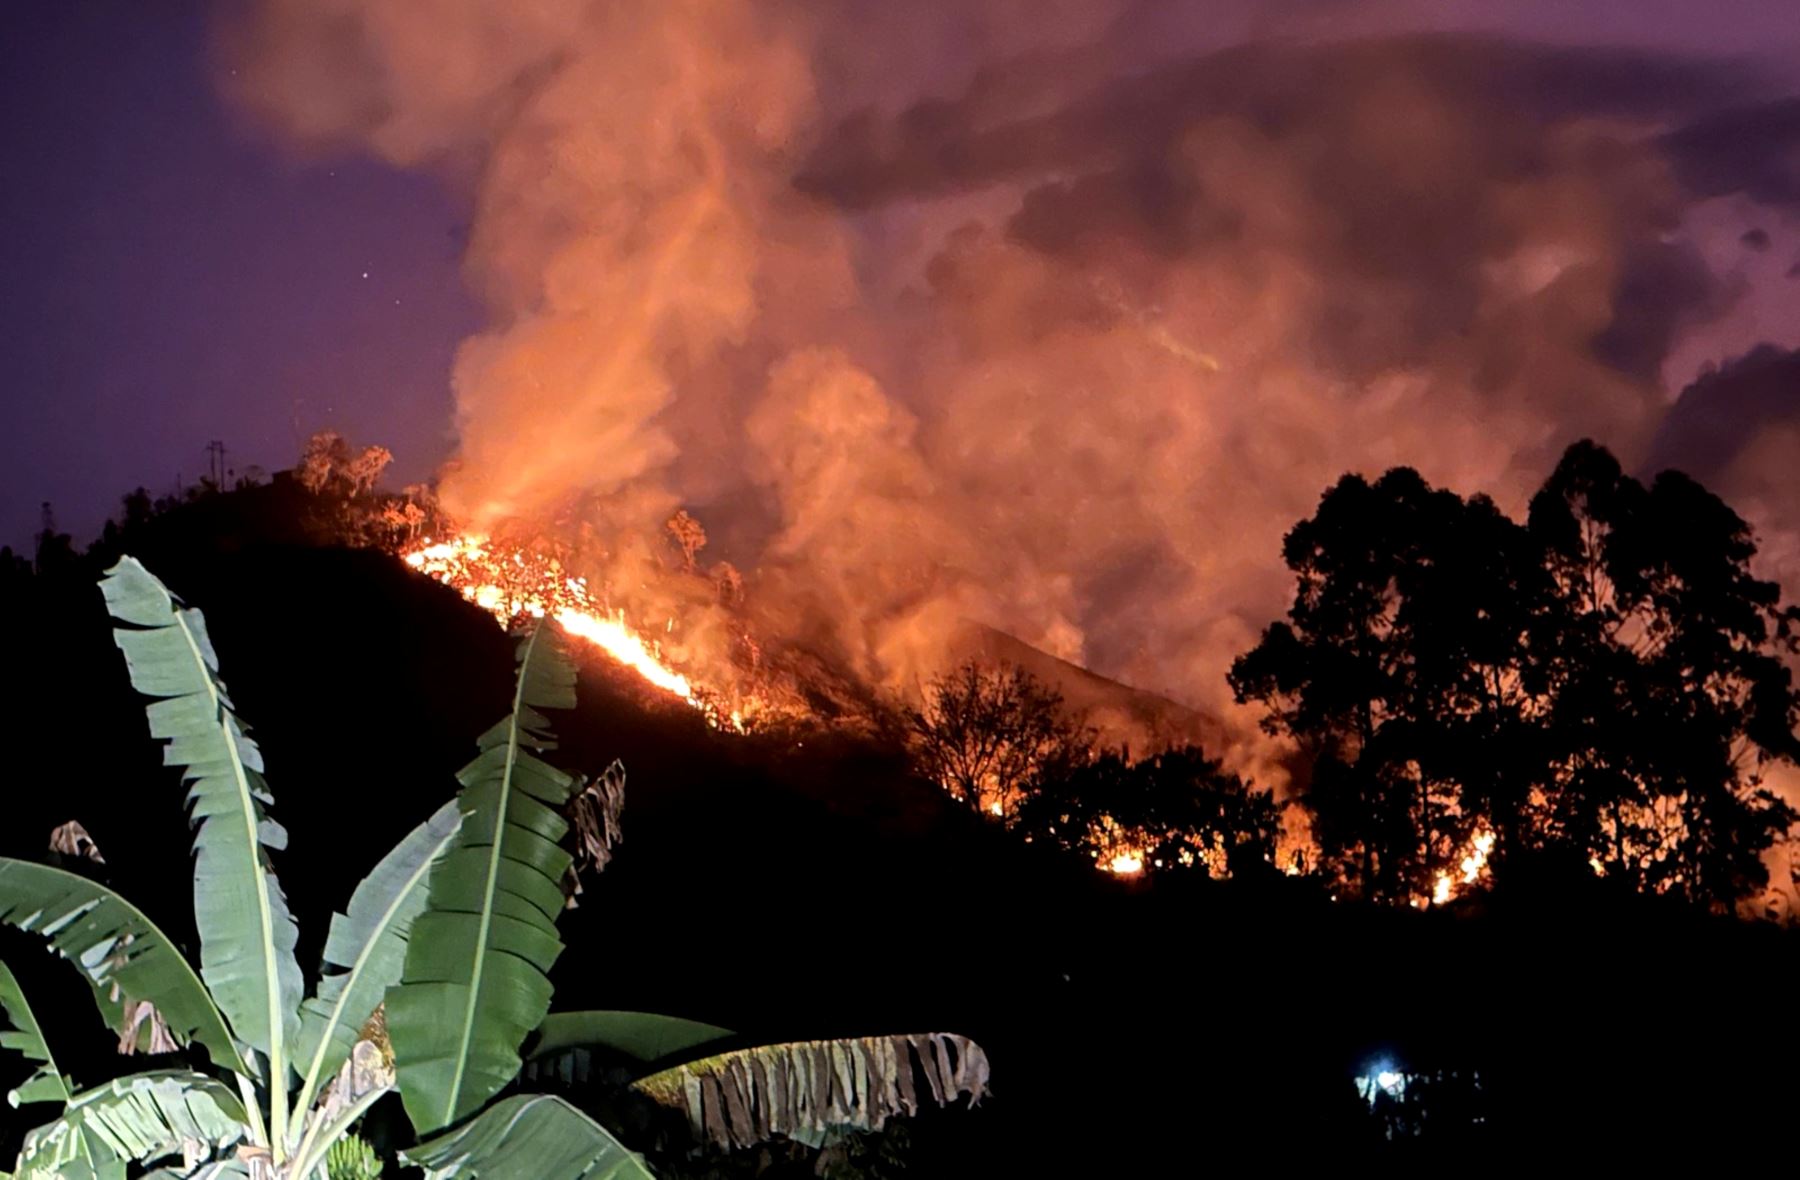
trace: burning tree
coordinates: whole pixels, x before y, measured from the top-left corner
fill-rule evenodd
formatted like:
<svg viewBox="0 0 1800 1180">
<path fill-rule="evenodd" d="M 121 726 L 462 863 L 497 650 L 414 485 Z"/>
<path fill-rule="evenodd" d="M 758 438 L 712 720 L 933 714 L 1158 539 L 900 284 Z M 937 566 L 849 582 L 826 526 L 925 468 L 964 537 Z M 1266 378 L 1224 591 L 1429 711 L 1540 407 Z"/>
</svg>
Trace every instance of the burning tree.
<svg viewBox="0 0 1800 1180">
<path fill-rule="evenodd" d="M 1724 909 L 1767 881 L 1761 856 L 1795 818 L 1761 783 L 1761 767 L 1800 755 L 1794 732 L 1800 706 L 1783 659 L 1795 653 L 1794 609 L 1780 607 L 1778 588 L 1749 572 L 1755 548 L 1747 526 L 1721 501 L 1679 473 L 1663 473 L 1648 487 L 1625 475 L 1605 450 L 1585 442 L 1569 449 L 1520 525 L 1487 500 L 1431 488 L 1409 468 L 1390 471 L 1374 483 L 1347 475 L 1286 538 L 1283 556 L 1297 577 L 1294 604 L 1229 673 L 1237 698 L 1267 707 L 1266 729 L 1293 738 L 1314 763 L 1307 801 L 1325 860 L 1346 888 L 1375 899 L 1417 903 L 1455 891 L 1443 884 L 1524 855 L 1582 863 L 1643 888 Z"/>
<path fill-rule="evenodd" d="M 708 543 L 702 524 L 684 509 L 680 509 L 668 519 L 665 527 L 683 554 L 685 569 L 691 573 L 696 569 L 696 555 Z"/>
<path fill-rule="evenodd" d="M 1115 873 L 1193 866 L 1218 879 L 1271 870 L 1281 826 L 1280 810 L 1268 792 L 1255 790 L 1191 745 L 1132 762 L 1125 754 L 1113 751 L 1067 768 L 1063 774 L 1042 776 L 1017 808 L 1017 828 L 1032 840 L 1043 840 L 1092 860 Z"/>
<path fill-rule="evenodd" d="M 309 439 L 296 470 L 296 476 L 309 491 L 319 495 L 332 490 L 349 497 L 369 494 L 392 459 L 391 451 L 379 445 L 371 445 L 354 451 L 344 437 L 334 431 L 319 431 Z"/>
<path fill-rule="evenodd" d="M 1061 696 L 1015 665 L 989 668 L 970 660 L 930 684 L 922 708 L 907 713 L 912 742 L 921 770 L 957 798 L 982 813 L 1009 819 L 1019 800 L 1039 776 L 1083 758 L 1092 742 L 1063 712 Z"/>
</svg>

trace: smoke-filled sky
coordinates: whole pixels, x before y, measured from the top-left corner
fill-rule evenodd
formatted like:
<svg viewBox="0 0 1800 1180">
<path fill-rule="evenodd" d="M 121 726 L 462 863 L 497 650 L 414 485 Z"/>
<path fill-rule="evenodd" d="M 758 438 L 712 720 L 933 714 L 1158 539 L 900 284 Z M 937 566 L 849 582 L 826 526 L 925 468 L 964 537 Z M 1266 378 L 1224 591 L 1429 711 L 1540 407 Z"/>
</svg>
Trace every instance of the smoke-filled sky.
<svg viewBox="0 0 1800 1180">
<path fill-rule="evenodd" d="M 1222 667 L 1285 602 L 1278 539 L 1341 471 L 1412 463 L 1432 479 L 1518 505 L 1570 440 L 1595 436 L 1639 469 L 1686 465 L 1759 524 L 1778 572 L 1800 574 L 1800 363 L 1783 350 L 1800 344 L 1800 19 L 1786 0 L 1158 2 L 939 0 L 272 0 L 204 6 L 14 1 L 0 17 L 6 112 L 0 248 L 8 536 L 28 532 L 43 498 L 90 527 L 124 487 L 197 471 L 205 441 L 223 437 L 241 462 L 285 465 L 298 435 L 326 424 L 391 447 L 412 479 L 454 453 L 442 492 L 468 520 L 543 519 L 577 501 L 604 533 L 653 528 L 676 504 L 690 507 L 797 636 L 830 643 L 873 679 L 910 676 L 956 619 L 974 617 L 1137 684 L 1222 710 Z"/>
</svg>

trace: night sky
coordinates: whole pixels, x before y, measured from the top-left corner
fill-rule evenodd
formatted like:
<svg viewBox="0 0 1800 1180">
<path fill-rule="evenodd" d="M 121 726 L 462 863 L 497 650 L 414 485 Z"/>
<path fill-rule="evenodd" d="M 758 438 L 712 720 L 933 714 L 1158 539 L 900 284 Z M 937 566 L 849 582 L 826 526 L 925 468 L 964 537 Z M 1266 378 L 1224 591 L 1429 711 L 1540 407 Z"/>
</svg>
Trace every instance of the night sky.
<svg viewBox="0 0 1800 1180">
<path fill-rule="evenodd" d="M 448 373 L 454 343 L 478 321 L 458 278 L 460 217 L 456 204 L 436 181 L 357 158 L 299 161 L 242 126 L 217 96 L 208 56 L 207 4 L 195 0 L 8 0 L 0 20 L 0 365 L 7 391 L 0 407 L 1 541 L 18 546 L 38 528 L 41 501 L 52 502 L 59 527 L 85 538 L 115 509 L 118 495 L 141 483 L 159 494 L 205 472 L 207 441 L 224 440 L 230 466 L 286 467 L 309 432 L 328 425 L 360 440 L 392 440 L 400 479 L 423 478 L 450 447 Z"/>
<path fill-rule="evenodd" d="M 462 200 L 426 172 L 400 172 L 359 155 L 306 159 L 249 126 L 220 99 L 208 42 L 209 4 L 196 0 L 9 0 L 0 16 L 0 362 L 7 386 L 0 421 L 4 503 L 0 539 L 17 546 L 38 528 L 40 502 L 51 501 L 60 527 L 84 538 L 115 508 L 117 495 L 140 483 L 160 493 L 203 472 L 207 441 L 223 439 L 233 468 L 285 466 L 309 432 L 326 426 L 394 449 L 400 481 L 425 477 L 453 446 L 448 376 L 455 344 L 481 320 L 458 271 L 468 213 Z M 1282 3 L 1208 15 L 1228 36 L 1249 37 L 1296 28 L 1356 35 L 1400 29 L 1478 27 L 1567 43 L 1648 45 L 1706 55 L 1753 55 L 1763 71 L 1800 80 L 1800 37 L 1790 0 L 1466 3 Z"/>
</svg>

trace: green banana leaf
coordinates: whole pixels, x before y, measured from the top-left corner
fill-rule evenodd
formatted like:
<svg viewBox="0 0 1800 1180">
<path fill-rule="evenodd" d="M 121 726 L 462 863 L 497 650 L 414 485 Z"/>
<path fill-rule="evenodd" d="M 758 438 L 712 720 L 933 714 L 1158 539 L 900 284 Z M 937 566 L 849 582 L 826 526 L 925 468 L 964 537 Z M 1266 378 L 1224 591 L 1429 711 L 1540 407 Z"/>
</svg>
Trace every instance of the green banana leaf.
<svg viewBox="0 0 1800 1180">
<path fill-rule="evenodd" d="M 135 689 L 156 699 L 146 707 L 152 736 L 166 741 L 164 764 L 183 767 L 190 808 L 196 821 L 195 914 L 201 941 L 201 975 L 239 1038 L 268 1056 L 274 1085 L 287 1085 L 286 1046 L 297 1036 L 303 981 L 294 954 L 297 931 L 265 851 L 285 848 L 286 832 L 263 812 L 272 799 L 262 778 L 263 758 L 232 709 L 200 611 L 181 607 L 166 588 L 136 560 L 125 556 L 100 582 Z"/>
<path fill-rule="evenodd" d="M 972 1106 L 988 1092 L 989 1062 L 979 1044 L 957 1034 L 929 1033 L 776 1044 L 719 1054 L 655 1073 L 635 1082 L 632 1088 L 660 1103 L 686 1113 L 692 1133 L 726 1149 L 746 1147 L 779 1135 L 816 1146 L 843 1132 L 880 1130 L 892 1116 L 915 1114 L 926 1095 L 942 1106 L 967 1093 Z"/>
<path fill-rule="evenodd" d="M 402 1160 L 424 1170 L 426 1180 L 614 1180 L 652 1180 L 653 1175 L 638 1155 L 630 1152 L 602 1126 L 558 1097 L 524 1094 L 500 1101 L 458 1129 L 402 1153 Z"/>
<path fill-rule="evenodd" d="M 568 1085 L 587 1081 L 593 1052 L 599 1050 L 620 1054 L 642 1065 L 657 1061 L 736 1035 L 728 1029 L 676 1017 L 628 1011 L 592 1010 L 550 1014 L 545 1018 L 527 1052 L 524 1073 L 527 1078 L 553 1077 Z"/>
<path fill-rule="evenodd" d="M 64 1175 L 83 1165 L 83 1146 L 101 1149 L 93 1154 L 109 1161 L 134 1161 L 147 1164 L 172 1155 L 194 1154 L 202 1158 L 241 1142 L 245 1136 L 245 1113 L 237 1097 L 212 1077 L 186 1071 L 161 1071 L 128 1076 L 73 1096 L 61 1118 L 26 1134 L 17 1169 L 27 1175 L 32 1168 L 48 1168 Z"/>
<path fill-rule="evenodd" d="M 238 1159 L 231 1159 L 203 1164 L 191 1169 L 176 1167 L 161 1168 L 145 1173 L 142 1180 L 229 1180 L 250 1176 L 248 1165 Z"/>
<path fill-rule="evenodd" d="M 13 1180 L 127 1180 L 127 1168 L 123 1161 L 108 1159 L 93 1163 L 79 1158 L 59 1164 L 29 1165 L 10 1175 Z M 0 1172 L 0 1180 L 6 1180 L 9 1174 Z"/>
<path fill-rule="evenodd" d="M 34 1014 L 13 974 L 4 962 L 0 962 L 0 1011 L 12 1027 L 0 1033 L 0 1048 L 16 1051 L 37 1067 L 25 1082 L 6 1093 L 9 1105 L 16 1108 L 23 1104 L 47 1101 L 67 1102 L 70 1096 L 68 1080 L 61 1072 L 51 1054 Z"/>
<path fill-rule="evenodd" d="M 295 1108 L 304 1111 L 323 1082 L 335 1075 L 352 1050 L 360 1029 L 382 1001 L 388 988 L 400 981 L 412 924 L 427 905 L 429 873 L 443 856 L 463 822 L 457 803 L 448 803 L 399 842 L 354 890 L 345 914 L 333 915 L 324 952 L 328 971 L 320 976 L 316 995 L 302 1003 L 300 1035 L 295 1048 L 295 1062 L 304 1080 Z"/>
<path fill-rule="evenodd" d="M 555 745 L 541 708 L 570 708 L 575 702 L 575 674 L 554 624 L 539 623 L 522 639 L 518 651 L 518 677 L 512 713 L 478 739 L 479 755 L 459 773 L 462 828 L 430 878 L 428 907 L 414 922 L 401 982 L 388 993 L 385 1010 L 403 1102 L 416 1131 L 426 1135 L 470 1115 L 513 1079 L 520 1069 L 519 1046 L 547 1013 L 552 988 L 546 974 L 563 948 L 555 923 L 565 904 L 560 883 L 572 860 L 560 844 L 569 827 L 560 813 L 575 785 L 573 778 L 536 757 Z"/>
<path fill-rule="evenodd" d="M 25 861 L 0 857 L 0 923 L 48 937 L 55 951 L 73 963 L 88 981 L 108 1026 L 121 1032 L 127 1025 L 126 1004 L 142 1000 L 153 1004 L 178 1042 L 204 1045 L 216 1065 L 248 1076 L 252 1074 L 205 987 L 171 940 L 140 911 L 106 887 L 74 873 Z"/>
</svg>

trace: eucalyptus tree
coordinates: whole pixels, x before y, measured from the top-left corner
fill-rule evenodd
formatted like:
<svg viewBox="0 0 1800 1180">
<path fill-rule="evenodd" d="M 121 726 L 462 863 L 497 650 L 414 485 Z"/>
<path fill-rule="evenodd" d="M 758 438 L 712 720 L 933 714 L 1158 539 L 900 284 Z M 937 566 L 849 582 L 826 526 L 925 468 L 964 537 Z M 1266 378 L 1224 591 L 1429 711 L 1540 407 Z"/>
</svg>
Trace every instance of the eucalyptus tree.
<svg viewBox="0 0 1800 1180">
<path fill-rule="evenodd" d="M 1724 911 L 1767 882 L 1764 854 L 1800 818 L 1763 783 L 1771 767 L 1800 763 L 1800 700 L 1789 669 L 1800 650 L 1800 610 L 1782 602 L 1780 585 L 1756 575 L 1751 527 L 1716 496 L 1676 471 L 1642 484 L 1600 446 L 1585 441 L 1569 447 L 1519 523 L 1488 499 L 1431 487 L 1413 469 L 1395 468 L 1372 482 L 1347 474 L 1286 537 L 1282 555 L 1295 577 L 1292 605 L 1228 673 L 1237 699 L 1266 706 L 1265 729 L 1294 741 L 1312 765 L 1306 801 L 1328 870 L 1362 897 L 1403 903 L 1430 896 L 1434 879 L 1457 870 L 1479 828 L 1492 833 L 1495 878 L 1518 854 L 1590 865 L 1610 879 Z"/>
<path fill-rule="evenodd" d="M 574 858 L 565 847 L 574 813 L 599 808 L 610 822 L 582 824 L 585 833 L 615 831 L 624 775 L 617 765 L 592 783 L 546 762 L 556 742 L 543 711 L 574 706 L 576 674 L 554 625 L 538 623 L 520 637 L 512 711 L 479 738 L 476 758 L 459 773 L 460 794 L 406 835 L 364 878 L 332 921 L 311 990 L 296 958 L 297 929 L 273 865 L 288 836 L 273 819 L 262 754 L 233 706 L 200 611 L 185 606 L 134 559 L 125 557 L 101 581 L 118 644 L 168 765 L 180 768 L 194 829 L 194 912 L 200 947 L 198 971 L 153 919 L 110 888 L 60 868 L 0 857 L 0 923 L 40 935 L 81 974 L 123 1049 L 186 1054 L 188 1067 L 151 1069 L 80 1089 L 65 1072 L 15 976 L 0 963 L 0 1048 L 20 1054 L 34 1070 L 9 1096 L 13 1104 L 53 1107 L 53 1117 L 27 1134 L 15 1171 L 20 1179 L 123 1180 L 129 1166 L 161 1178 L 314 1180 L 369 1107 L 396 1091 L 421 1142 L 402 1154 L 429 1176 L 532 1180 L 650 1177 L 648 1166 L 598 1121 L 557 1095 L 515 1092 L 524 1048 L 544 1062 L 605 1050 L 642 1063 L 634 1089 L 685 1114 L 695 1133 L 729 1147 L 780 1134 L 810 1142 L 873 1126 L 918 1107 L 917 1076 L 939 1102 L 985 1093 L 988 1063 L 978 1045 L 948 1033 L 718 1050 L 726 1029 L 658 1015 L 608 1012 L 550 1013 L 550 969 L 563 947 L 556 928 Z"/>
</svg>

